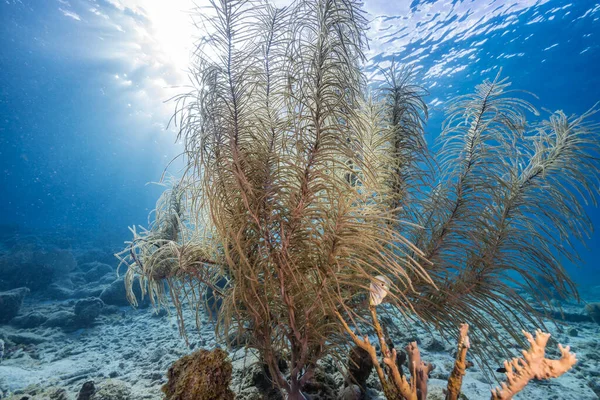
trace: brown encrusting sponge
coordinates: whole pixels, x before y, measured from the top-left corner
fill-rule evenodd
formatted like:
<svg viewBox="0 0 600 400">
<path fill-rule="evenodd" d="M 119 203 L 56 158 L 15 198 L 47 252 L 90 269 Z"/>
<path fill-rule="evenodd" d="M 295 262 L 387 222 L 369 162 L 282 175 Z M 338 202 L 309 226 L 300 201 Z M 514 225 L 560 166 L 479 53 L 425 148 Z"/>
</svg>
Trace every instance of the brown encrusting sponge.
<svg viewBox="0 0 600 400">
<path fill-rule="evenodd" d="M 229 388 L 232 372 L 232 365 L 227 359 L 227 353 L 221 349 L 217 349 L 210 351 L 201 349 L 176 361 L 169 369 L 167 376 L 169 381 L 162 388 L 167 400 L 230 400 L 234 399 L 234 394 Z"/>
</svg>

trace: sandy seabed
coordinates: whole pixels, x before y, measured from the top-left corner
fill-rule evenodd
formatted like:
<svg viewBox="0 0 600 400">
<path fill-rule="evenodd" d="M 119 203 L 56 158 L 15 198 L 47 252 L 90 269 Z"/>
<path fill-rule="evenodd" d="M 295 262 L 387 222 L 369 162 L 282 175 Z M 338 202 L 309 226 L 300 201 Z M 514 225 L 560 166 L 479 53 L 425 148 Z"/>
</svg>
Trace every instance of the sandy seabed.
<svg viewBox="0 0 600 400">
<path fill-rule="evenodd" d="M 5 343 L 4 358 L 0 364 L 0 398 L 69 400 L 76 399 L 84 383 L 93 380 L 97 395 L 92 400 L 145 399 L 163 399 L 160 388 L 166 381 L 166 373 L 170 365 L 180 357 L 200 348 L 213 349 L 216 345 L 213 325 L 204 316 L 200 330 L 189 328 L 189 347 L 180 336 L 175 315 L 164 310 L 158 313 L 151 307 L 135 309 L 129 306 L 106 305 L 87 327 L 73 326 L 74 309 L 82 299 L 73 298 L 49 300 L 45 294 L 31 294 L 25 297 L 17 318 L 0 325 L 0 337 Z M 556 380 L 533 382 L 515 398 L 537 400 L 560 399 L 598 399 L 600 391 L 600 324 L 593 322 L 573 322 L 563 321 L 558 325 L 550 322 L 547 326 L 554 339 L 548 349 L 549 357 L 557 357 L 556 342 L 571 346 L 579 361 L 575 368 Z M 428 399 L 444 399 L 442 391 L 453 365 L 455 344 L 446 342 L 422 326 L 415 326 L 411 331 L 393 339 L 395 343 L 404 345 L 412 338 L 419 338 L 422 358 L 434 364 L 435 368 L 431 375 Z M 249 400 L 268 398 L 258 383 L 256 356 L 250 351 L 240 348 L 229 351 L 234 370 L 231 388 L 236 394 L 236 398 Z M 462 388 L 465 399 L 489 399 L 491 387 L 497 384 L 492 378 L 502 379 L 502 373 L 487 374 L 476 364 L 467 371 Z M 325 376 L 332 392 L 338 393 L 344 382 L 342 369 L 324 359 L 320 376 Z M 383 399 L 376 374 L 372 373 L 368 381 L 368 399 Z M 110 279 L 104 277 L 87 285 L 85 289 L 94 294 L 106 288 Z M 566 315 L 585 315 L 584 306 L 580 304 L 565 304 L 564 309 Z M 189 321 L 195 321 L 190 311 L 187 316 Z M 600 292 L 600 287 L 596 287 L 591 294 Z"/>
</svg>

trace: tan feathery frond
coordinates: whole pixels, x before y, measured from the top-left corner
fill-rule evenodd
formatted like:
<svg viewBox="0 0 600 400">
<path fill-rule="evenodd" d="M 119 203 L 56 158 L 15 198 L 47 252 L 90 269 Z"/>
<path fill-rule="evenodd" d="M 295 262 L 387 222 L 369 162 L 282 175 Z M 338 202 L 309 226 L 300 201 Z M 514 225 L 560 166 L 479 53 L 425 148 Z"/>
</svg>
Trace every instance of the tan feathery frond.
<svg viewBox="0 0 600 400">
<path fill-rule="evenodd" d="M 311 379 L 318 360 L 326 354 L 341 355 L 348 344 L 347 328 L 359 330 L 369 325 L 369 285 L 390 281 L 386 308 L 410 321 L 417 317 L 454 336 L 459 324 L 470 323 L 473 341 L 500 336 L 496 323 L 516 338 L 520 324 L 539 321 L 521 289 L 532 291 L 546 281 L 561 294 L 573 294 L 574 288 L 562 266 L 561 257 L 577 260 L 571 240 L 582 241 L 591 228 L 580 199 L 595 200 L 598 177 L 599 126 L 588 122 L 595 110 L 571 119 L 559 112 L 540 124 L 527 121 L 538 112 L 499 76 L 476 87 L 476 92 L 450 101 L 436 159 L 430 157 L 423 134 L 427 113 L 424 90 L 415 83 L 411 70 L 392 66 L 385 81 L 370 97 L 363 70 L 366 22 L 358 0 L 299 0 L 282 9 L 258 1 L 212 0 L 213 11 L 201 23 L 210 30 L 198 47 L 191 70 L 189 91 L 175 98 L 177 109 L 173 118 L 184 146 L 185 175 L 160 200 L 148 230 L 133 230 L 134 238 L 120 258 L 129 267 L 126 276 L 130 299 L 135 304 L 131 286 L 136 278 L 155 304 L 165 305 L 168 293 L 178 312 L 181 330 L 185 330 L 182 309 L 186 304 L 198 311 L 205 301 L 204 292 L 209 287 L 223 300 L 216 327 L 222 339 L 247 332 L 276 384 L 293 399 L 300 398 L 301 388 Z M 279 360 L 285 359 L 290 373 L 283 375 Z M 503 340 L 487 342 L 503 350 Z M 549 294 L 541 290 L 538 297 L 542 300 Z"/>
</svg>

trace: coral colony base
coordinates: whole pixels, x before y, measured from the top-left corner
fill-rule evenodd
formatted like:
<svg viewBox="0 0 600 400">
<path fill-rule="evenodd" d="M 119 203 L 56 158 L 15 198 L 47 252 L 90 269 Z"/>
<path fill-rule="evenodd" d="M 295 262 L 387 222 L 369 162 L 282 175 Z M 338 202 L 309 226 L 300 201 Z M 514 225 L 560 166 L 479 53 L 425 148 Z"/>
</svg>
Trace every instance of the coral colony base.
<svg viewBox="0 0 600 400">
<path fill-rule="evenodd" d="M 581 115 L 567 116 L 561 111 L 539 113 L 529 93 L 512 90 L 500 73 L 448 104 L 445 124 L 432 151 L 424 137 L 428 114 L 425 90 L 416 84 L 413 71 L 393 63 L 378 80 L 368 81 L 364 71 L 367 20 L 358 0 L 299 0 L 282 9 L 254 1 L 214 0 L 212 13 L 199 14 L 198 26 L 207 27 L 191 66 L 191 89 L 175 99 L 178 139 L 185 145 L 183 175 L 163 180 L 166 186 L 147 228 L 131 227 L 133 238 L 117 256 L 125 275 L 115 281 L 112 261 L 78 259 L 64 249 L 23 246 L 0 259 L 1 282 L 0 321 L 11 324 L 0 332 L 0 384 L 11 400 L 42 399 L 114 400 L 119 399 L 268 399 L 445 399 L 473 398 L 510 399 L 519 392 L 533 399 L 547 399 L 554 390 L 552 378 L 575 380 L 555 398 L 598 398 L 598 343 L 578 337 L 598 337 L 598 305 L 588 304 L 587 314 L 564 312 L 579 295 L 562 262 L 578 262 L 577 248 L 593 229 L 583 204 L 596 202 L 599 178 L 600 126 L 596 121 L 597 105 Z M 568 345 L 549 346 L 549 332 L 548 316 L 581 324 L 567 336 L 559 326 L 552 332 L 586 349 L 586 362 L 578 364 Z M 153 306 L 153 318 L 122 307 L 129 303 L 142 308 Z M 172 336 L 177 329 L 190 349 Z M 31 254 L 44 262 L 31 268 Z M 418 341 L 425 337 L 436 339 L 424 347 Z M 513 358 L 516 348 L 525 348 L 521 357 Z M 409 343 L 404 349 L 395 348 L 394 342 Z M 512 359 L 497 371 L 500 359 Z M 38 368 L 34 380 L 26 368 Z M 451 351 L 443 343 L 458 343 Z"/>
</svg>

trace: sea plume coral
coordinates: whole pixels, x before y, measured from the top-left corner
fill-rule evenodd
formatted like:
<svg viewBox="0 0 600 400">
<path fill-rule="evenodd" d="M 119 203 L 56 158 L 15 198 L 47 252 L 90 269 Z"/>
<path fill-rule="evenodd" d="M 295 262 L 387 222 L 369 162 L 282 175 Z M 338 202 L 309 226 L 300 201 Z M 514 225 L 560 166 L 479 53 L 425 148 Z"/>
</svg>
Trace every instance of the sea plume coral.
<svg viewBox="0 0 600 400">
<path fill-rule="evenodd" d="M 206 298 L 217 295 L 222 301 L 216 328 L 222 339 L 250 335 L 249 345 L 257 349 L 274 382 L 293 399 L 302 399 L 302 388 L 312 379 L 317 361 L 327 354 L 339 356 L 348 350 L 348 333 L 360 348 L 357 331 L 374 329 L 380 337 L 380 349 L 388 348 L 374 308 L 382 302 L 406 321 L 421 319 L 448 335 L 457 336 L 456 326 L 466 321 L 472 328 L 473 339 L 497 338 L 489 344 L 502 350 L 507 342 L 498 338 L 497 323 L 516 339 L 521 327 L 512 318 L 523 314 L 527 322 L 539 323 L 536 312 L 524 297 L 527 292 L 543 303 L 549 293 L 537 289 L 542 280 L 562 295 L 577 295 L 560 260 L 578 258 L 571 239 L 582 240 L 591 228 L 580 200 L 596 201 L 593 186 L 598 180 L 599 126 L 589 122 L 596 108 L 577 118 L 557 112 L 540 122 L 537 110 L 500 75 L 479 85 L 474 92 L 452 101 L 435 156 L 427 148 L 423 133 L 427 114 L 425 91 L 415 84 L 413 72 L 393 65 L 376 88 L 368 87 L 363 70 L 366 20 L 357 0 L 298 1 L 282 9 L 262 3 L 236 0 L 214 0 L 214 14 L 204 14 L 203 25 L 209 28 L 195 54 L 189 91 L 177 97 L 175 118 L 187 163 L 182 179 L 173 181 L 158 203 L 149 229 L 133 230 L 134 237 L 120 257 L 128 269 L 125 280 L 133 303 L 132 286 L 136 279 L 157 307 L 171 300 L 177 308 L 181 331 L 185 334 L 182 308 L 188 303 L 198 313 Z M 412 359 L 424 385 L 417 390 L 424 396 L 428 366 L 418 362 L 418 348 L 411 349 Z M 383 359 L 392 372 L 395 364 L 392 351 Z M 368 290 L 371 285 L 379 289 L 372 297 Z M 390 384 L 387 395 L 396 393 Z M 202 296 L 211 287 L 212 296 Z"/>
<path fill-rule="evenodd" d="M 275 382 L 293 398 L 299 398 L 302 387 L 311 379 L 317 362 L 322 356 L 347 342 L 335 316 L 340 310 L 358 317 L 361 293 L 372 277 L 381 274 L 395 278 L 395 287 L 409 289 L 408 269 L 428 281 L 418 257 L 405 255 L 420 252 L 386 222 L 391 219 L 388 202 L 372 201 L 389 197 L 384 181 L 390 174 L 382 160 L 388 143 L 379 141 L 378 134 L 386 130 L 380 108 L 374 105 L 369 113 L 362 113 L 364 81 L 358 62 L 362 57 L 365 20 L 355 1 L 302 1 L 284 10 L 238 1 L 215 2 L 216 18 L 207 20 L 216 33 L 209 38 L 210 50 L 199 46 L 192 92 L 178 99 L 180 107 L 176 115 L 189 166 L 186 177 L 159 201 L 154 226 L 137 234 L 121 258 L 129 267 L 126 277 L 129 286 L 137 275 L 157 305 L 166 298 L 164 280 L 179 311 L 182 297 L 199 306 L 198 288 L 212 283 L 214 275 L 225 276 L 233 283 L 218 291 L 223 299 L 217 327 L 223 337 L 249 331 Z M 399 289 L 390 298 L 401 310 L 412 307 Z M 280 353 L 288 363 L 289 377 L 282 373 L 278 360 Z M 190 216 L 184 223 L 180 209 Z M 349 172 L 357 179 L 345 179 Z"/>
<path fill-rule="evenodd" d="M 432 263 L 426 270 L 439 289 L 434 291 L 428 283 L 421 284 L 413 278 L 419 296 L 413 298 L 418 315 L 447 331 L 467 320 L 475 329 L 473 334 L 479 338 L 498 335 L 495 324 L 499 324 L 516 340 L 523 325 L 514 324 L 513 315 L 522 315 L 517 320 L 540 324 L 539 316 L 531 304 L 550 304 L 551 293 L 577 297 L 577 292 L 563 265 L 565 259 L 576 263 L 578 256 L 574 244 L 590 235 L 592 227 L 581 201 L 595 203 L 597 194 L 594 187 L 600 176 L 598 166 L 600 151 L 599 124 L 590 120 L 597 112 L 596 106 L 582 115 L 569 117 L 559 110 L 543 120 L 530 119 L 538 114 L 530 103 L 521 99 L 518 92 L 511 90 L 509 81 L 499 76 L 478 86 L 475 93 L 457 98 L 449 108 L 445 127 L 440 138 L 438 157 L 441 172 L 437 183 L 428 195 L 423 197 L 417 222 L 426 229 L 415 229 L 414 236 L 408 235 Z M 524 296 L 532 296 L 534 301 L 527 300 Z"/>
<path fill-rule="evenodd" d="M 155 307 L 166 306 L 168 292 L 177 310 L 181 333 L 185 336 L 184 323 L 182 313 L 182 302 L 189 301 L 195 304 L 196 318 L 196 325 L 199 325 L 199 313 L 201 309 L 204 290 L 209 286 L 217 293 L 221 293 L 218 284 L 223 278 L 224 273 L 219 263 L 218 251 L 210 237 L 210 233 L 198 216 L 191 217 L 186 196 L 190 195 L 185 181 L 169 181 L 169 186 L 161 196 L 153 213 L 153 220 L 148 229 L 132 227 L 133 239 L 122 252 L 116 255 L 122 262 L 118 265 L 128 265 L 124 280 L 128 298 L 132 305 L 138 305 L 133 286 L 138 283 L 142 296 L 148 296 Z"/>
</svg>

